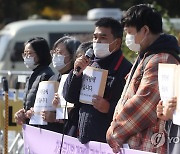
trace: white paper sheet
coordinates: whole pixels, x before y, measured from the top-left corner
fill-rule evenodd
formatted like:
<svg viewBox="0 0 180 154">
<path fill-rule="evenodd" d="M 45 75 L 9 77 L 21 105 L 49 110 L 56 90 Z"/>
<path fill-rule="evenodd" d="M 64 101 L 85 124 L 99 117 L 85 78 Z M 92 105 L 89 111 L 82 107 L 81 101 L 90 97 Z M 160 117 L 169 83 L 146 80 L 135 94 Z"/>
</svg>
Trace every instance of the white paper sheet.
<svg viewBox="0 0 180 154">
<path fill-rule="evenodd" d="M 63 96 L 63 90 L 64 84 L 68 76 L 68 74 L 63 74 L 61 77 L 61 79 L 58 90 L 58 94 L 60 98 L 60 105 L 59 103 L 58 108 L 65 107 L 66 105 L 66 101 Z M 67 102 L 67 107 L 73 107 L 74 105 L 74 104 Z"/>
<path fill-rule="evenodd" d="M 47 125 L 47 122 L 43 120 L 40 114 L 36 114 L 36 112 L 31 118 L 29 122 L 29 124 L 38 125 Z"/>
<path fill-rule="evenodd" d="M 107 73 L 107 70 L 97 69 L 93 68 L 88 66 L 83 72 L 83 78 L 82 85 L 80 93 L 80 99 L 79 97 L 80 102 L 90 104 L 92 104 L 93 95 L 99 95 L 100 87 L 102 79 L 103 81 L 103 71 L 106 71 Z M 104 76 L 104 78 L 106 78 L 103 83 L 103 84 L 107 84 L 106 83 L 107 76 Z M 105 86 L 100 90 L 104 92 L 104 90 Z"/>
<path fill-rule="evenodd" d="M 160 92 L 161 100 L 163 100 L 163 105 L 165 106 L 167 101 L 171 99 L 173 97 L 177 97 L 177 104 L 176 109 L 173 115 L 173 123 L 177 125 L 180 125 L 180 91 L 180 65 L 172 64 L 159 64 L 158 76 L 159 88 Z"/>
<path fill-rule="evenodd" d="M 160 95 L 162 101 L 163 99 L 163 104 L 165 105 L 168 100 L 175 96 L 175 89 L 174 85 L 175 79 L 175 66 L 177 65 L 173 64 L 159 64 L 158 76 L 158 80 Z"/>
<path fill-rule="evenodd" d="M 180 65 L 178 65 L 177 68 L 177 73 L 176 77 L 177 75 L 175 86 L 176 87 L 175 90 L 176 90 L 175 94 L 177 97 L 177 104 L 176 109 L 173 115 L 173 123 L 180 126 Z"/>
<path fill-rule="evenodd" d="M 54 111 L 57 109 L 52 105 L 52 101 L 54 97 L 55 89 L 55 82 L 51 81 L 44 81 L 40 82 L 38 90 L 36 96 L 34 107 L 34 111 L 35 113 L 31 118 L 29 124 L 46 125 L 47 123 L 43 121 L 43 120 L 40 114 L 35 114 L 37 113 L 39 113 L 43 111 Z"/>
<path fill-rule="evenodd" d="M 68 113 L 67 108 L 56 108 L 56 119 L 68 119 Z M 65 111 L 65 109 L 66 109 L 66 110 Z M 66 112 L 66 113 L 65 114 L 65 112 Z"/>
</svg>

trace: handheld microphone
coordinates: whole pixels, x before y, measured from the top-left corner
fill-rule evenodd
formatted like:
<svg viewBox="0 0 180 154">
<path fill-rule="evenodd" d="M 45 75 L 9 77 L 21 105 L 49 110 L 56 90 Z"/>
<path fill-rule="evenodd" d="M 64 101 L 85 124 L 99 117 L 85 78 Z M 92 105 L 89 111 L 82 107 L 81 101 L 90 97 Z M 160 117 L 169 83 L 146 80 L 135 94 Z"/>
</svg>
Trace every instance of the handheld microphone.
<svg viewBox="0 0 180 154">
<path fill-rule="evenodd" d="M 85 56 L 89 59 L 93 57 L 94 50 L 91 48 L 90 48 L 86 51 Z M 77 67 L 76 70 L 75 69 L 73 73 L 76 75 L 78 74 L 81 69 L 80 67 Z"/>
</svg>

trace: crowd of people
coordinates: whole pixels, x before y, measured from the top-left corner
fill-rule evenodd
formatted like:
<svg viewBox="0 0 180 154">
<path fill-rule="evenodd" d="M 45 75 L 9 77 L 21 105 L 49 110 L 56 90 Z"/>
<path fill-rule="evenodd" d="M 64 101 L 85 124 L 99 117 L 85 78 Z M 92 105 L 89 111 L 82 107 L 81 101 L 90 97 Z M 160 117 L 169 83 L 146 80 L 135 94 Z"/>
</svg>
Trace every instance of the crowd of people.
<svg viewBox="0 0 180 154">
<path fill-rule="evenodd" d="M 86 144 L 90 141 L 95 141 L 108 143 L 112 149 L 114 153 L 120 152 L 124 144 L 128 144 L 131 149 L 134 149 L 162 154 L 169 153 L 180 153 L 180 145 L 168 144 L 168 136 L 175 136 L 180 137 L 179 126 L 172 124 L 172 116 L 177 104 L 177 98 L 172 98 L 167 104 L 167 106 L 163 106 L 158 86 L 158 63 L 175 64 L 180 64 L 179 52 L 180 53 L 177 39 L 172 35 L 163 33 L 162 24 L 162 18 L 159 12 L 147 4 L 140 4 L 131 7 L 126 12 L 120 22 L 112 18 L 106 17 L 100 19 L 95 22 L 95 28 L 92 40 L 88 42 L 81 42 L 76 38 L 69 36 L 64 36 L 55 42 L 51 51 L 45 39 L 41 38 L 32 38 L 25 43 L 24 50 L 22 54 L 24 60 L 24 64 L 33 71 L 26 84 L 24 99 L 24 108 L 15 113 L 15 119 L 18 124 L 29 124 L 29 120 L 33 114 L 33 108 L 39 83 L 42 81 L 61 81 L 61 75 L 68 74 L 63 89 L 63 96 L 66 101 L 74 104 L 74 107 L 68 110 L 69 117 L 67 120 L 63 119 L 56 119 L 56 113 L 51 111 L 42 111 L 41 115 L 44 121 L 49 123 L 46 125 L 33 125 L 35 126 L 60 133 L 64 133 L 73 137 L 77 137 L 82 144 Z M 108 74 L 103 97 L 98 95 L 93 95 L 92 104 L 86 104 L 79 101 L 81 87 L 83 80 L 83 72 L 88 66 L 94 67 L 100 69 L 108 70 Z M 125 57 L 121 48 L 123 41 L 123 32 L 125 35 L 125 43 L 130 50 L 137 53 L 137 57 L 133 65 Z M 156 147 L 152 142 L 152 136 L 156 133 L 162 133 L 167 140 L 162 146 Z M 55 106 L 60 103 L 59 95 L 55 93 L 52 103 Z M 86 57 L 86 52 L 89 48 L 93 48 L 94 54 L 92 57 Z M 48 65 L 52 62 L 54 68 L 58 70 L 59 74 L 54 74 L 52 70 Z M 76 74 L 73 72 L 78 69 Z"/>
</svg>

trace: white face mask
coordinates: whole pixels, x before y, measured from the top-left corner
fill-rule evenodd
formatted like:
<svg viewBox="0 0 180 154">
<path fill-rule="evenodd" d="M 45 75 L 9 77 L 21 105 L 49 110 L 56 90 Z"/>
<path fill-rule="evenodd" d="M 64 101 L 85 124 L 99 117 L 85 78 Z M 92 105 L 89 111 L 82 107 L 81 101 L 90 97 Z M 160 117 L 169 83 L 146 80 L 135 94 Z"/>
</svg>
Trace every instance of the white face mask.
<svg viewBox="0 0 180 154">
<path fill-rule="evenodd" d="M 107 43 L 93 43 L 93 48 L 95 57 L 99 58 L 103 58 L 109 56 L 112 52 L 109 51 L 109 44 Z"/>
<path fill-rule="evenodd" d="M 24 57 L 24 63 L 26 67 L 32 70 L 33 70 L 39 65 L 35 65 L 34 57 Z"/>
<path fill-rule="evenodd" d="M 140 51 L 140 44 L 136 44 L 135 41 L 135 35 L 132 35 L 127 33 L 126 35 L 126 39 L 125 42 L 127 47 L 131 50 L 136 52 Z"/>
<path fill-rule="evenodd" d="M 64 62 L 65 56 L 61 55 L 53 54 L 52 62 L 54 69 L 55 67 L 58 71 L 65 67 L 66 65 Z"/>
</svg>

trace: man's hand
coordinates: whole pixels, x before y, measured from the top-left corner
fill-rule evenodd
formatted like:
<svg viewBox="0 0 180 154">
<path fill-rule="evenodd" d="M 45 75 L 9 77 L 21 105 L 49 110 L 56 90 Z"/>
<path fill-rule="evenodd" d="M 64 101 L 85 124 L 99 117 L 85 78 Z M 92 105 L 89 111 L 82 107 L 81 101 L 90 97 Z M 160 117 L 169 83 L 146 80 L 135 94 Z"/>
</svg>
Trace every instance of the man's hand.
<svg viewBox="0 0 180 154">
<path fill-rule="evenodd" d="M 158 105 L 157 106 L 156 113 L 157 111 L 157 117 L 162 120 L 167 120 L 172 119 L 173 114 L 176 107 L 177 102 L 177 98 L 175 97 L 173 98 L 166 103 L 164 107 L 162 101 L 159 101 Z"/>
<path fill-rule="evenodd" d="M 78 67 L 82 68 L 80 70 L 76 75 L 76 76 L 80 76 L 83 71 L 89 64 L 90 60 L 84 55 L 80 56 L 82 57 L 77 58 L 75 62 L 74 63 L 74 69 L 75 71 Z"/>
<path fill-rule="evenodd" d="M 157 115 L 158 118 L 162 120 L 168 120 L 167 117 L 166 118 L 163 114 L 163 108 L 164 108 L 162 104 L 162 101 L 159 101 L 159 102 L 156 109 Z"/>
<path fill-rule="evenodd" d="M 107 142 L 112 149 L 113 152 L 116 153 L 120 153 L 121 154 L 122 150 L 121 152 L 122 145 L 119 145 L 113 137 L 112 139 L 112 130 L 111 125 L 107 131 L 106 136 L 106 138 Z"/>
<path fill-rule="evenodd" d="M 100 112 L 104 113 L 108 113 L 110 106 L 109 102 L 102 97 L 101 96 L 93 95 L 92 104 L 93 102 L 93 107 L 99 111 Z"/>
<path fill-rule="evenodd" d="M 114 153 L 118 153 L 121 154 L 122 153 L 121 148 L 122 147 L 118 146 L 113 148 L 112 149 Z"/>
</svg>

